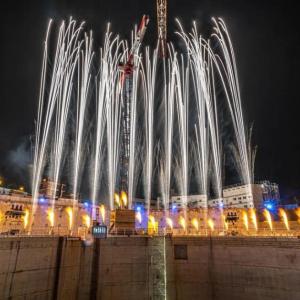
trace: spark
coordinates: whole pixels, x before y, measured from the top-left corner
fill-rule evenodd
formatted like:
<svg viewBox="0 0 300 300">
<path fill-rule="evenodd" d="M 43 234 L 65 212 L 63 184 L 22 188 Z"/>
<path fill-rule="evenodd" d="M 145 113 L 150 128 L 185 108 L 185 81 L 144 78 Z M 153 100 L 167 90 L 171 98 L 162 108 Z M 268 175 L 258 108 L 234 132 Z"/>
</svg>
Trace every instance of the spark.
<svg viewBox="0 0 300 300">
<path fill-rule="evenodd" d="M 249 226 L 248 215 L 247 211 L 243 210 L 242 213 L 243 225 L 244 223 L 245 228 L 248 232 L 249 229 Z"/>
<path fill-rule="evenodd" d="M 141 212 L 136 212 L 136 219 L 140 225 L 142 222 L 142 216 Z"/>
<path fill-rule="evenodd" d="M 105 207 L 102 203 L 102 205 L 100 205 L 100 212 L 102 220 L 103 225 L 105 222 L 105 218 L 106 212 Z"/>
<path fill-rule="evenodd" d="M 68 216 L 69 226 L 69 230 L 71 230 L 73 226 L 73 211 L 71 207 L 67 207 L 66 210 Z"/>
<path fill-rule="evenodd" d="M 29 215 L 30 217 L 29 212 L 29 210 L 27 209 L 25 209 L 23 219 L 24 229 L 26 229 L 28 225 L 29 221 Z"/>
<path fill-rule="evenodd" d="M 254 208 L 251 208 L 250 211 L 250 218 L 253 225 L 256 231 L 258 230 L 258 226 L 257 222 L 256 213 Z"/>
<path fill-rule="evenodd" d="M 273 229 L 272 218 L 270 212 L 266 209 L 264 209 L 263 214 L 265 218 L 268 223 L 269 227 L 272 232 Z"/>
<path fill-rule="evenodd" d="M 194 228 L 198 231 L 199 231 L 199 223 L 197 219 L 195 218 L 193 218 L 191 222 Z"/>
<path fill-rule="evenodd" d="M 214 230 L 214 225 L 215 227 L 214 222 L 210 217 L 207 221 L 207 223 L 212 233 Z"/>
<path fill-rule="evenodd" d="M 120 196 L 116 193 L 114 195 L 115 203 L 119 208 L 121 204 L 120 200 Z"/>
<path fill-rule="evenodd" d="M 169 228 L 172 229 L 173 229 L 173 222 L 171 218 L 167 217 L 166 219 L 166 223 Z"/>
<path fill-rule="evenodd" d="M 285 226 L 288 231 L 290 230 L 288 218 L 286 213 L 284 209 L 280 208 L 279 209 L 279 214 L 283 221 Z"/>
<path fill-rule="evenodd" d="M 296 214 L 298 218 L 298 223 L 300 223 L 300 208 L 298 207 L 295 212 L 296 212 Z"/>
<path fill-rule="evenodd" d="M 226 222 L 226 218 L 223 212 L 221 216 L 222 217 L 222 221 L 224 225 L 225 230 L 228 230 L 228 223 Z"/>
<path fill-rule="evenodd" d="M 155 228 L 156 222 L 155 217 L 153 215 L 149 215 L 148 219 L 150 222 L 153 228 Z"/>
<path fill-rule="evenodd" d="M 54 227 L 55 217 L 54 210 L 51 208 L 50 207 L 47 211 L 47 218 L 49 222 L 51 227 Z"/>
<path fill-rule="evenodd" d="M 123 207 L 127 207 L 128 201 L 127 195 L 125 191 L 122 191 L 121 194 L 121 199 L 122 205 Z"/>
<path fill-rule="evenodd" d="M 82 218 L 83 218 L 83 222 L 86 227 L 89 228 L 90 228 L 91 224 L 91 219 L 89 215 L 85 214 Z"/>
<path fill-rule="evenodd" d="M 180 215 L 179 220 L 178 222 L 183 229 L 186 230 L 186 221 L 184 217 L 182 215 L 181 217 Z"/>
</svg>

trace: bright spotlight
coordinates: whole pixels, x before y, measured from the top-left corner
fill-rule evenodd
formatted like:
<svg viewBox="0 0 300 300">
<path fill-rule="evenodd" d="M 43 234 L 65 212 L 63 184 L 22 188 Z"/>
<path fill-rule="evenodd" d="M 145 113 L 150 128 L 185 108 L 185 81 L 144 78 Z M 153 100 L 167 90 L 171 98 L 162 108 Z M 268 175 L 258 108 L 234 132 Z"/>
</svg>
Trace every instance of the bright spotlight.
<svg viewBox="0 0 300 300">
<path fill-rule="evenodd" d="M 269 203 L 265 204 L 265 206 L 268 210 L 272 210 L 273 209 L 273 205 Z"/>
<path fill-rule="evenodd" d="M 46 201 L 45 198 L 41 197 L 39 200 L 40 203 L 44 203 Z"/>
</svg>

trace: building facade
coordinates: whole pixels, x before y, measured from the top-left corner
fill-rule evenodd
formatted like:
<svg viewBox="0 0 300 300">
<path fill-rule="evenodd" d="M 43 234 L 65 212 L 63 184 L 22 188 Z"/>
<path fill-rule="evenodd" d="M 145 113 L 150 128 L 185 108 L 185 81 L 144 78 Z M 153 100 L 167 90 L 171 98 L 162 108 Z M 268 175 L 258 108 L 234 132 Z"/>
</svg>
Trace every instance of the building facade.
<svg viewBox="0 0 300 300">
<path fill-rule="evenodd" d="M 268 181 L 262 181 L 254 184 L 242 185 L 234 185 L 223 188 L 223 198 L 219 199 L 207 199 L 207 195 L 171 196 L 170 206 L 174 205 L 179 208 L 183 208 L 184 204 L 189 208 L 247 208 L 245 209 L 252 208 L 261 209 L 265 208 L 270 209 L 275 209 L 278 207 L 280 200 L 280 195 L 278 186 L 276 183 L 272 183 Z"/>
<path fill-rule="evenodd" d="M 262 181 L 254 184 L 242 185 L 236 185 L 223 188 L 223 206 L 229 208 L 233 207 L 238 208 L 249 208 L 264 209 L 262 208 L 275 209 L 279 204 L 280 200 L 280 196 L 278 184 L 267 181 Z"/>
<path fill-rule="evenodd" d="M 31 229 L 31 234 L 37 235 L 50 233 L 62 235 L 68 235 L 73 232 L 74 234 L 79 235 L 87 231 L 92 224 L 90 218 L 92 206 L 87 203 L 78 203 L 76 200 L 64 198 L 57 198 L 53 207 L 51 200 L 43 196 L 40 196 L 36 204 L 36 208 L 33 217 L 33 221 Z M 5 191 L 1 190 L 0 193 L 0 234 L 25 233 L 29 231 L 29 219 L 32 212 L 32 197 L 26 193 L 16 193 L 12 190 L 5 189 Z M 100 219 L 99 207 L 96 207 L 96 216 Z"/>
<path fill-rule="evenodd" d="M 207 208 L 207 196 L 205 195 L 189 195 L 187 196 L 172 196 L 171 199 L 170 206 L 174 207 L 175 206 L 178 208 L 183 208 L 184 205 L 189 208 Z"/>
</svg>

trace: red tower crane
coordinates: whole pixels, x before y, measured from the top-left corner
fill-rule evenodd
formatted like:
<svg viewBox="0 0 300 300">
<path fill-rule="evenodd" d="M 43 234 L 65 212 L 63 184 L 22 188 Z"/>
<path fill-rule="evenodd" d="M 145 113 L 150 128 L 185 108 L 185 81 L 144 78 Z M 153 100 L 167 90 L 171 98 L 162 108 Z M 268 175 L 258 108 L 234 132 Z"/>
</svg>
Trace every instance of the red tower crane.
<svg viewBox="0 0 300 300">
<path fill-rule="evenodd" d="M 134 67 L 134 56 L 137 55 L 138 50 L 143 40 L 149 21 L 149 16 L 145 15 L 144 14 L 137 30 L 136 37 L 129 54 L 127 60 L 124 64 L 120 66 L 120 69 L 123 73 L 121 84 L 124 80 L 127 75 L 131 75 L 133 73 Z"/>
<path fill-rule="evenodd" d="M 139 25 L 134 42 L 130 51 L 126 62 L 122 65 L 119 68 L 122 73 L 120 80 L 121 88 L 123 91 L 123 105 L 122 109 L 121 130 L 121 146 L 120 153 L 121 157 L 120 162 L 121 163 L 120 170 L 120 187 L 121 191 L 128 193 L 129 162 L 130 150 L 130 132 L 131 100 L 133 74 L 135 67 L 134 62 L 134 58 L 138 53 L 139 48 L 143 40 L 149 21 L 149 17 L 146 15 L 144 15 Z"/>
<path fill-rule="evenodd" d="M 167 0 L 156 0 L 157 2 L 157 25 L 158 35 L 159 49 L 161 57 L 166 57 L 167 55 L 167 28 Z"/>
</svg>

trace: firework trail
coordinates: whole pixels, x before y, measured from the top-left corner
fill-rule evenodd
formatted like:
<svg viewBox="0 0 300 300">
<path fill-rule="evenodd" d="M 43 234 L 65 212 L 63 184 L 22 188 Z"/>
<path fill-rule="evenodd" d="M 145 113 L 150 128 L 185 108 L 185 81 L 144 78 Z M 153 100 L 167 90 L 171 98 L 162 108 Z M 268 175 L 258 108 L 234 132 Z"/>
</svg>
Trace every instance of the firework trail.
<svg viewBox="0 0 300 300">
<path fill-rule="evenodd" d="M 33 221 L 33 216 L 36 211 L 39 192 L 39 187 L 42 175 L 44 164 L 45 155 L 46 149 L 46 143 L 48 139 L 49 130 L 51 117 L 53 113 L 54 107 L 48 105 L 46 109 L 46 113 L 44 113 L 45 91 L 46 78 L 47 70 L 48 48 L 48 39 L 51 27 L 52 20 L 50 20 L 47 31 L 46 35 L 43 58 L 41 78 L 41 85 L 39 94 L 38 109 L 38 114 L 36 124 L 35 146 L 34 151 L 33 171 L 32 182 L 32 200 L 33 206 L 30 220 L 29 229 L 30 232 Z"/>
<path fill-rule="evenodd" d="M 153 56 L 152 60 L 150 56 L 150 51 L 148 47 L 146 49 L 145 68 L 141 67 L 142 73 L 142 77 L 144 97 L 145 117 L 145 121 L 146 133 L 145 137 L 146 151 L 146 165 L 144 174 L 145 192 L 145 203 L 147 208 L 148 214 L 150 210 L 151 194 L 151 187 L 153 167 L 154 145 L 154 109 L 155 91 L 157 71 L 157 67 L 158 49 L 154 50 Z"/>
<path fill-rule="evenodd" d="M 173 55 L 175 68 L 174 70 L 176 83 L 176 88 L 175 92 L 176 94 L 177 113 L 179 126 L 179 140 L 178 138 L 180 152 L 179 159 L 180 181 L 180 186 L 182 198 L 182 206 L 185 213 L 187 206 L 187 201 L 189 182 L 188 174 L 189 168 L 188 164 L 189 154 L 189 150 L 188 143 L 189 145 L 188 134 L 188 125 L 189 103 L 189 78 L 190 72 L 189 59 L 187 65 L 185 65 L 183 56 L 179 57 L 181 58 L 180 63 L 177 59 L 177 56 Z"/>
<path fill-rule="evenodd" d="M 220 56 L 217 52 L 214 56 L 215 64 L 224 89 L 224 91 L 230 112 L 234 129 L 236 139 L 237 147 L 239 154 L 241 177 L 244 184 L 251 184 L 251 162 L 249 162 L 249 156 L 246 139 L 245 130 L 239 86 L 239 83 L 235 57 L 235 56 L 231 40 L 225 24 L 223 20 L 219 18 L 217 19 L 213 18 L 215 32 L 212 34 L 212 38 L 215 38 L 221 50 Z"/>
<path fill-rule="evenodd" d="M 78 198 L 77 194 L 79 186 L 79 175 L 83 167 L 82 161 L 84 152 L 83 149 L 83 139 L 85 131 L 85 121 L 87 108 L 88 94 L 89 96 L 91 77 L 91 67 L 94 54 L 92 50 L 93 42 L 92 33 L 91 31 L 89 36 L 85 34 L 85 46 L 84 50 L 81 50 L 78 63 L 78 96 L 76 110 L 76 121 L 75 144 L 74 159 L 74 163 L 73 196 L 74 194 L 73 211 Z"/>
<path fill-rule="evenodd" d="M 95 214 L 95 208 L 97 197 L 98 190 L 99 186 L 100 170 L 104 169 L 102 165 L 103 159 L 103 140 L 105 131 L 107 111 L 107 107 L 106 107 L 109 94 L 109 80 L 111 80 L 114 72 L 112 69 L 116 67 L 115 64 L 114 59 L 119 59 L 112 55 L 112 51 L 118 51 L 119 43 L 118 38 L 112 39 L 112 34 L 110 31 L 110 26 L 108 25 L 107 31 L 105 35 L 104 47 L 100 51 L 100 64 L 99 73 L 97 79 L 97 88 L 96 111 L 96 131 L 95 148 L 94 167 L 92 191 L 92 198 L 93 208 L 92 217 L 94 221 L 96 217 Z M 110 203 L 111 206 L 111 200 Z"/>
<path fill-rule="evenodd" d="M 195 22 L 191 34 L 186 34 L 183 28 L 179 21 L 177 21 L 181 30 L 178 33 L 184 41 L 189 55 L 189 59 L 191 62 L 191 66 L 194 89 L 196 97 L 197 111 L 196 140 L 197 144 L 199 168 L 200 169 L 201 189 L 204 193 L 207 196 L 208 165 L 209 157 L 208 153 L 211 149 L 214 168 L 214 183 L 217 199 L 222 199 L 222 177 L 221 172 L 222 168 L 221 159 L 221 146 L 219 132 L 217 101 L 215 90 L 214 73 L 212 61 L 213 59 L 213 53 L 210 46 L 198 33 Z M 207 138 L 206 119 L 209 127 L 209 133 L 210 139 Z M 207 147 L 210 141 L 210 149 Z"/>
<path fill-rule="evenodd" d="M 174 58 L 170 60 L 168 60 L 167 65 L 164 60 L 164 91 L 163 95 L 164 109 L 164 140 L 162 154 L 162 158 L 160 162 L 160 181 L 163 201 L 166 212 L 169 210 L 170 192 L 171 176 L 172 158 L 173 136 L 174 115 L 175 95 L 175 89 L 176 79 L 175 75 L 176 69 L 176 62 Z M 173 52 L 174 56 L 178 55 L 173 51 Z"/>
<path fill-rule="evenodd" d="M 58 53 L 57 78 L 57 96 L 56 109 L 54 133 L 53 149 L 50 155 L 50 158 L 53 163 L 51 172 L 54 180 L 54 186 L 51 206 L 54 210 L 57 189 L 61 170 L 65 139 L 67 122 L 69 114 L 70 103 L 72 94 L 72 90 L 74 85 L 73 80 L 75 71 L 79 57 L 82 41 L 78 41 L 79 35 L 83 25 L 76 27 L 76 22 L 72 20 L 66 28 L 65 23 L 62 24 L 60 33 L 62 33 L 62 38 Z"/>
<path fill-rule="evenodd" d="M 48 51 L 48 38 L 52 21 L 49 22 L 45 43 L 39 100 L 38 109 L 38 116 L 36 126 L 36 135 L 34 155 L 34 162 L 32 182 L 33 208 L 32 215 L 35 213 L 39 192 L 39 187 L 43 173 L 48 147 L 49 137 L 53 122 L 55 122 L 54 142 L 54 146 L 53 150 L 50 154 L 53 162 L 52 169 L 54 180 L 57 184 L 59 175 L 62 156 L 66 125 L 69 107 L 73 84 L 72 81 L 77 62 L 81 44 L 78 40 L 79 34 L 82 28 L 83 23 L 77 27 L 75 21 L 71 19 L 67 26 L 64 21 L 60 26 L 50 85 L 46 97 L 45 93 L 47 69 Z M 55 185 L 52 203 L 52 208 L 54 205 L 54 201 L 56 194 L 57 186 Z M 30 230 L 33 220 L 31 217 L 30 226 Z"/>
</svg>

